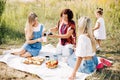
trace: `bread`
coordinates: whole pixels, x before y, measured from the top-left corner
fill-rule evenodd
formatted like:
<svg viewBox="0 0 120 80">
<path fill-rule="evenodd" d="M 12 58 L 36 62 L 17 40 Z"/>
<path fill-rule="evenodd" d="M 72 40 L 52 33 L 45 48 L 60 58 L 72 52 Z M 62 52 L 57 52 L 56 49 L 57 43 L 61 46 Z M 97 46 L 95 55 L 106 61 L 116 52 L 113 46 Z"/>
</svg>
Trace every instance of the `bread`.
<svg viewBox="0 0 120 80">
<path fill-rule="evenodd" d="M 22 63 L 27 64 L 31 64 L 40 65 L 44 62 L 44 58 L 32 57 L 30 58 L 28 58 Z"/>
<path fill-rule="evenodd" d="M 51 68 L 56 68 L 58 65 L 58 61 L 56 60 L 50 60 L 46 62 L 46 67 L 50 68 L 53 69 Z"/>
</svg>

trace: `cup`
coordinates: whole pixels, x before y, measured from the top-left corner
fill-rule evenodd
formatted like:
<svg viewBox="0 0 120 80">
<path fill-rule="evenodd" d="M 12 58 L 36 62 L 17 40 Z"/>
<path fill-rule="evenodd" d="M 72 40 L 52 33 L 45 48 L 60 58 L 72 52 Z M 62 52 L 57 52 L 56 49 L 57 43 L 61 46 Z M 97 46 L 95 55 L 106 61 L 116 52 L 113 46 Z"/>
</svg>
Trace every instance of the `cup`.
<svg viewBox="0 0 120 80">
<path fill-rule="evenodd" d="M 45 56 L 46 61 L 50 60 L 50 56 Z"/>
<path fill-rule="evenodd" d="M 56 59 L 58 62 L 58 55 L 53 55 L 55 61 Z"/>
</svg>

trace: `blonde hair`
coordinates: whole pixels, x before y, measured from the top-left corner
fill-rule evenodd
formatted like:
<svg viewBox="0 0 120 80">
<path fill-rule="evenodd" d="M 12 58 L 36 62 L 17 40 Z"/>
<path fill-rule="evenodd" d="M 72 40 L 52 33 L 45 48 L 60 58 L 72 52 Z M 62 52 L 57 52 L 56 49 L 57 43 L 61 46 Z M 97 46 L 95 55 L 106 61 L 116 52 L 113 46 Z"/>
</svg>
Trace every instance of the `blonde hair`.
<svg viewBox="0 0 120 80">
<path fill-rule="evenodd" d="M 33 28 L 33 23 L 37 17 L 37 15 L 33 12 L 29 13 L 29 14 L 26 22 L 25 29 L 27 32 L 27 37 L 30 39 L 32 39 L 33 33 L 32 26 Z"/>
<path fill-rule="evenodd" d="M 90 18 L 86 17 L 81 17 L 78 21 L 78 25 L 80 30 L 80 34 L 88 34 L 86 35 L 90 38 L 92 45 L 93 52 L 97 51 L 96 50 L 95 38 L 93 36 L 91 24 L 91 22 Z"/>
</svg>

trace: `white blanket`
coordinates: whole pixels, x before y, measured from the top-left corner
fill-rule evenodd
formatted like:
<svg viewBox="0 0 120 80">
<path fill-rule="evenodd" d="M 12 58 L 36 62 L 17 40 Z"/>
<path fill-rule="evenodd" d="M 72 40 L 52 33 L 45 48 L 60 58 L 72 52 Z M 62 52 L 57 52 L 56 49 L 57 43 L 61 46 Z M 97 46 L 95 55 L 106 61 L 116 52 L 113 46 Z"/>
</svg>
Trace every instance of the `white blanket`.
<svg viewBox="0 0 120 80">
<path fill-rule="evenodd" d="M 72 72 L 73 69 L 68 66 L 65 62 L 61 61 L 59 61 L 58 67 L 54 69 L 48 69 L 45 64 L 45 62 L 41 65 L 27 65 L 22 62 L 26 59 L 15 55 L 10 54 L 12 50 L 6 50 L 8 51 L 4 51 L 3 53 L 4 54 L 0 56 L 0 61 L 3 62 L 4 62 L 9 66 L 15 69 L 16 69 L 27 72 L 35 74 L 42 78 L 44 80 L 68 80 L 68 78 Z M 48 44 L 50 45 L 43 46 L 43 47 L 41 51 L 39 56 L 44 56 L 48 55 L 50 56 L 54 54 L 55 54 L 55 49 L 52 45 Z M 89 74 L 79 73 L 79 71 L 76 75 L 76 79 L 74 80 L 85 80 L 86 77 L 92 74 L 87 75 Z"/>
</svg>

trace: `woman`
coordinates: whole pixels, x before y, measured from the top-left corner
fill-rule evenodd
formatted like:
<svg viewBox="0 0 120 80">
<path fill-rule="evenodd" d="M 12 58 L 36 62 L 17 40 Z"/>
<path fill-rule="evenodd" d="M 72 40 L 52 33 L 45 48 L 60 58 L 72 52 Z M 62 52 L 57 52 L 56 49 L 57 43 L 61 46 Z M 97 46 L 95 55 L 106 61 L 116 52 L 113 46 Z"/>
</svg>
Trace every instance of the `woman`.
<svg viewBox="0 0 120 80">
<path fill-rule="evenodd" d="M 12 54 L 18 55 L 18 54 L 22 57 L 26 57 L 37 56 L 38 55 L 40 50 L 41 50 L 42 46 L 41 42 L 43 41 L 42 38 L 42 33 L 44 28 L 42 24 L 39 24 L 37 15 L 35 13 L 31 12 L 28 16 L 27 23 L 26 21 L 25 34 L 26 42 L 25 43 L 22 47 L 21 51 L 17 52 L 13 52 Z"/>
<path fill-rule="evenodd" d="M 94 72 L 94 71 L 96 68 L 97 62 L 98 64 L 97 59 L 95 55 L 96 48 L 95 44 L 95 40 L 92 33 L 92 28 L 90 24 L 91 24 L 91 23 L 90 19 L 86 17 L 81 17 L 83 18 L 80 18 L 78 22 L 80 34 L 79 33 L 78 43 L 77 43 L 75 55 L 74 54 L 72 55 L 71 56 L 68 60 L 68 65 L 73 68 L 74 68 L 72 73 L 70 77 L 69 76 L 69 80 L 74 80 L 76 75 L 77 70 L 78 71 L 83 73 L 87 73 L 88 74 Z"/>
<path fill-rule="evenodd" d="M 76 35 L 75 26 L 75 22 L 72 20 L 73 16 L 73 12 L 69 9 L 65 9 L 61 12 L 60 17 L 60 19 L 57 26 L 49 30 L 52 32 L 58 31 L 58 34 L 49 35 L 51 36 L 49 37 L 59 38 L 59 44 L 58 42 L 56 53 L 58 54 L 62 54 L 62 56 L 66 56 L 66 57 L 70 56 L 73 52 L 73 47 L 75 47 L 76 43 Z"/>
</svg>

